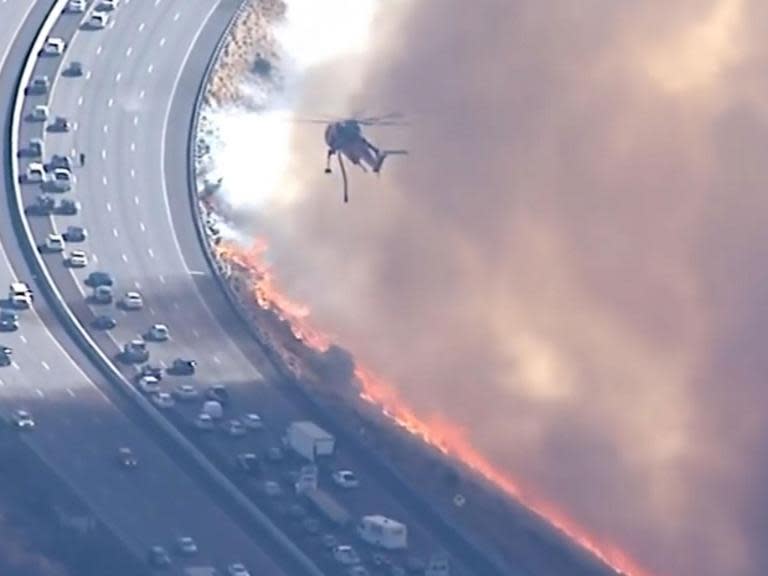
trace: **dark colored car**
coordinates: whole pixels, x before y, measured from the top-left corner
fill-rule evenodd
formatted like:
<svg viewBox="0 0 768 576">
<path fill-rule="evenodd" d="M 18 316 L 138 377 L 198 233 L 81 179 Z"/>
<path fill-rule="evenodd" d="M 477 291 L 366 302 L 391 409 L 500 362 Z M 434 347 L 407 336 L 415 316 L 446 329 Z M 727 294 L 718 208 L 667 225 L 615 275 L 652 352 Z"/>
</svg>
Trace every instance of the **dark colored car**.
<svg viewBox="0 0 768 576">
<path fill-rule="evenodd" d="M 195 373 L 196 365 L 196 361 L 187 359 L 175 358 L 169 370 L 170 373 L 177 375 L 191 375 Z"/>
<path fill-rule="evenodd" d="M 110 287 L 114 285 L 114 281 L 110 274 L 102 271 L 96 271 L 90 273 L 85 280 L 85 284 L 91 287 L 104 286 Z"/>
<path fill-rule="evenodd" d="M 80 203 L 77 201 L 69 199 L 63 199 L 55 210 L 56 213 L 62 215 L 76 215 L 80 210 Z"/>
<path fill-rule="evenodd" d="M 18 330 L 18 316 L 13 311 L 2 309 L 4 310 L 0 310 L 0 331 L 8 332 Z"/>
<path fill-rule="evenodd" d="M 109 330 L 115 328 L 118 322 L 112 317 L 108 315 L 101 315 L 96 317 L 92 324 L 93 327 L 99 330 Z"/>
<path fill-rule="evenodd" d="M 261 471 L 261 463 L 257 455 L 253 453 L 241 453 L 236 456 L 236 463 L 239 470 L 249 475 L 258 475 Z"/>
<path fill-rule="evenodd" d="M 161 366 L 148 363 L 141 366 L 139 373 L 139 378 L 143 376 L 152 376 L 161 381 L 163 374 L 163 370 Z"/>
<path fill-rule="evenodd" d="M 125 447 L 121 447 L 118 451 L 119 462 L 123 467 L 131 469 L 138 466 L 138 460 L 135 456 L 131 448 Z"/>
<path fill-rule="evenodd" d="M 169 553 L 161 546 L 154 546 L 149 550 L 148 557 L 149 562 L 153 567 L 161 568 L 170 566 L 172 562 Z"/>
<path fill-rule="evenodd" d="M 12 348 L 5 346 L 0 346 L 0 366 L 8 366 L 11 364 Z"/>
<path fill-rule="evenodd" d="M 228 403 L 230 399 L 229 393 L 225 386 L 218 384 L 220 385 L 214 385 L 210 387 L 206 390 L 206 397 L 210 400 L 218 401 L 222 404 Z"/>
</svg>

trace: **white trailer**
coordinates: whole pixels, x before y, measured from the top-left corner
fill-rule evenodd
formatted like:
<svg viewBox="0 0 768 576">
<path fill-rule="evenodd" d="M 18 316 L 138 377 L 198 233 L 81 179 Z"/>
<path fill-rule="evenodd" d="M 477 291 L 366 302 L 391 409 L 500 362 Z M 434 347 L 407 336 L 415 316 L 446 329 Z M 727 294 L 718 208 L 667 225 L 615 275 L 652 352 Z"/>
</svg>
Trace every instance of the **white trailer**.
<svg viewBox="0 0 768 576">
<path fill-rule="evenodd" d="M 384 516 L 380 515 L 371 515 L 362 517 L 357 527 L 358 534 L 362 539 L 370 544 L 389 550 L 403 549 L 407 548 L 407 529 L 406 525 Z"/>
<path fill-rule="evenodd" d="M 300 421 L 291 423 L 288 427 L 285 439 L 287 446 L 308 460 L 314 461 L 317 456 L 329 456 L 333 454 L 334 448 L 334 437 L 311 421 Z"/>
</svg>

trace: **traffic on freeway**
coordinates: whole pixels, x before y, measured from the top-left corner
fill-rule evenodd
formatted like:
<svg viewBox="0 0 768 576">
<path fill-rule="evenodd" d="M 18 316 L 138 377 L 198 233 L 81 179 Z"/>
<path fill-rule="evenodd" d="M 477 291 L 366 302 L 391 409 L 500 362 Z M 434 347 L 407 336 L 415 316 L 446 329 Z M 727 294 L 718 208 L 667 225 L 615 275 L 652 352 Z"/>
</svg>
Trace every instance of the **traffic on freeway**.
<svg viewBox="0 0 768 576">
<path fill-rule="evenodd" d="M 481 535 L 472 534 L 440 509 L 454 496 L 443 487 L 407 486 L 380 472 L 390 464 L 366 449 L 345 426 L 297 392 L 240 321 L 222 292 L 196 230 L 188 170 L 192 119 L 209 64 L 243 2 L 239 0 L 90 0 L 42 1 L 0 0 L 0 31 L 8 42 L 2 63 L 3 100 L 11 129 L 1 144 L 10 163 L 3 185 L 11 201 L 0 209 L 0 285 L 10 287 L 0 318 L 0 401 L 0 413 L 22 443 L 41 456 L 150 571 L 161 570 L 194 576 L 266 574 L 423 574 L 427 576 L 548 573 L 559 566 L 557 558 L 532 568 L 488 549 Z M 569 566 L 570 574 L 608 574 L 606 567 L 587 560 Z"/>
</svg>

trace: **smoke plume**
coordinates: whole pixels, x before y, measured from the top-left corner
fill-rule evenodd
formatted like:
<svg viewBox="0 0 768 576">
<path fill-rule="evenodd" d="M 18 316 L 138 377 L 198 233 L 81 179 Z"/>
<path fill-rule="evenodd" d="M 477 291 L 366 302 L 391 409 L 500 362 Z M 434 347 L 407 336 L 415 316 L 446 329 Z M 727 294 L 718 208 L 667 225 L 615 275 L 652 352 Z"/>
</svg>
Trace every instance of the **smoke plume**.
<svg viewBox="0 0 768 576">
<path fill-rule="evenodd" d="M 768 356 L 762 348 L 768 339 L 768 219 L 765 192 L 768 181 L 768 34 L 768 4 L 755 0 L 723 0 L 542 2 L 538 0 L 398 0 L 379 3 L 365 54 L 315 64 L 305 71 L 299 106 L 303 114 L 405 111 L 412 123 L 408 128 L 370 128 L 366 134 L 380 147 L 409 148 L 411 156 L 388 159 L 380 179 L 351 170 L 351 204 L 342 206 L 339 181 L 323 175 L 322 126 L 294 126 L 285 174 L 275 196 L 239 211 L 238 222 L 269 240 L 273 265 L 289 295 L 311 306 L 315 323 L 333 333 L 350 351 L 394 383 L 418 410 L 439 413 L 466 428 L 475 444 L 517 478 L 553 500 L 592 531 L 615 541 L 658 574 L 762 576 L 768 572 L 768 498 L 768 425 L 762 403 Z M 248 183 L 226 182 L 257 194 L 258 173 Z"/>
</svg>

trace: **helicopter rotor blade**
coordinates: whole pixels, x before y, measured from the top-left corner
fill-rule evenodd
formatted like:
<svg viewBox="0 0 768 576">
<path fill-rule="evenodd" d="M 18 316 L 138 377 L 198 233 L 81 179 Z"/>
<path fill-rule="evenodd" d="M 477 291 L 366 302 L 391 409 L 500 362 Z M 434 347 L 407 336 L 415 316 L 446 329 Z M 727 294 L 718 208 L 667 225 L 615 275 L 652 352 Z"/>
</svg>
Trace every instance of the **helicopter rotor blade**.
<svg viewBox="0 0 768 576">
<path fill-rule="evenodd" d="M 341 152 L 338 154 L 338 159 L 342 176 L 343 184 L 343 199 L 346 204 L 348 201 L 348 180 L 345 166 Z"/>
</svg>

